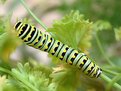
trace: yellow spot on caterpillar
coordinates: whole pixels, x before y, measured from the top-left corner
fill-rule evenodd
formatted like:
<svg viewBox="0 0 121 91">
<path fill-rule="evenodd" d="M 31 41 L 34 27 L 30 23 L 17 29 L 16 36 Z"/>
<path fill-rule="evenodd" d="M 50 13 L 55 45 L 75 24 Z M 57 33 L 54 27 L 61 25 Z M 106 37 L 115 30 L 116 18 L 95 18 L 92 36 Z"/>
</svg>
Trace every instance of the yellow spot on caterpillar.
<svg viewBox="0 0 121 91">
<path fill-rule="evenodd" d="M 49 42 L 52 42 L 50 39 Z"/>
<path fill-rule="evenodd" d="M 63 50 L 63 52 L 66 52 L 66 50 Z"/>
<path fill-rule="evenodd" d="M 38 42 L 38 39 L 36 39 L 35 42 Z"/>
<path fill-rule="evenodd" d="M 74 54 L 72 57 L 73 58 L 75 58 Z"/>
<path fill-rule="evenodd" d="M 47 49 L 48 47 L 46 44 L 45 48 Z"/>
<path fill-rule="evenodd" d="M 83 65 L 84 63 L 85 62 L 80 63 Z"/>
</svg>

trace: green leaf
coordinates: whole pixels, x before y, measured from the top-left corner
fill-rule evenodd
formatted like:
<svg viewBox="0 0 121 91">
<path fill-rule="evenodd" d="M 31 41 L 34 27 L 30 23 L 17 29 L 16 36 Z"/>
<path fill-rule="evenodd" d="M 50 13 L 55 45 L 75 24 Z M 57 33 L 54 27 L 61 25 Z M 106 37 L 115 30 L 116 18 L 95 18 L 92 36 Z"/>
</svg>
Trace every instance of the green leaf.
<svg viewBox="0 0 121 91">
<path fill-rule="evenodd" d="M 48 33 L 49 31 L 50 33 L 54 38 L 59 40 L 63 42 L 63 43 L 68 45 L 76 49 L 82 48 L 80 49 L 84 51 L 90 48 L 91 46 L 91 40 L 93 35 L 91 34 L 93 33 L 92 28 L 92 23 L 85 19 L 84 16 L 77 11 L 73 11 L 60 20 L 56 20 L 53 25 L 53 27 L 48 29 Z M 57 91 L 76 91 L 79 86 L 80 80 L 79 81 L 80 77 L 80 73 L 78 69 L 76 67 L 68 65 L 67 63 L 66 65 L 62 66 L 56 68 L 51 75 L 52 79 L 52 82 L 57 84 Z M 59 60 L 53 57 L 53 61 L 57 61 Z M 76 82 L 76 84 L 72 84 L 74 83 Z"/>
<path fill-rule="evenodd" d="M 110 22 L 102 20 L 100 20 L 96 21 L 93 25 L 93 29 L 97 31 L 107 30 L 111 29 L 112 26 L 111 26 Z"/>
<path fill-rule="evenodd" d="M 33 67 L 30 66 L 29 63 L 27 63 L 24 65 L 23 65 L 19 63 L 17 67 L 18 68 L 13 68 L 11 74 L 12 72 L 12 77 L 11 75 L 8 79 L 8 83 L 6 84 L 9 85 L 12 90 L 12 87 L 15 87 L 15 84 L 19 89 L 19 91 L 55 91 L 55 84 L 53 83 L 49 83 L 49 78 L 45 77 L 47 76 L 39 70 L 33 70 Z"/>
<path fill-rule="evenodd" d="M 121 27 L 117 28 L 114 29 L 115 35 L 115 37 L 117 41 L 121 40 Z"/>
<path fill-rule="evenodd" d="M 53 25 L 53 27 L 48 29 L 48 32 L 50 32 L 54 38 L 55 38 L 72 47 L 76 49 L 81 48 L 83 50 L 87 50 L 89 47 L 90 49 L 91 43 L 90 41 L 92 37 L 91 33 L 92 35 L 92 31 L 91 27 L 92 23 L 88 22 L 90 21 L 83 18 L 85 17 L 77 11 L 73 11 L 67 15 L 60 20 L 56 20 Z"/>
<path fill-rule="evenodd" d="M 80 77 L 80 73 L 79 70 L 75 69 L 75 67 L 71 67 L 70 65 L 65 65 L 67 66 L 60 66 L 53 69 L 53 73 L 49 76 L 52 77 L 52 82 L 56 84 L 57 85 L 56 89 L 58 90 L 56 91 L 76 91 L 76 90 L 79 85 L 80 81 L 79 82 Z M 76 84 L 73 83 L 77 82 L 76 83 Z"/>
<path fill-rule="evenodd" d="M 6 16 L 8 17 L 4 17 L 0 18 L 0 59 L 1 59 L 6 62 L 8 62 L 8 61 L 10 57 L 9 57 L 11 52 L 14 50 L 17 45 L 21 43 L 22 42 L 18 41 L 18 38 L 16 36 L 14 31 L 12 30 L 14 30 L 12 25 L 11 24 L 10 20 L 11 16 L 11 15 Z"/>
</svg>

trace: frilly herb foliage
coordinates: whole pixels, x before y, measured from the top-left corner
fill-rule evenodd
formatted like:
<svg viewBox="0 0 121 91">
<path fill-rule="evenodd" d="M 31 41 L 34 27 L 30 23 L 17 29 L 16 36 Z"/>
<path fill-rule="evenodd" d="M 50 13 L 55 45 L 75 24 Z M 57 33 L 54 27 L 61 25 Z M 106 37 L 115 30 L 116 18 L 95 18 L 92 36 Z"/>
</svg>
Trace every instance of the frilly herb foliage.
<svg viewBox="0 0 121 91">
<path fill-rule="evenodd" d="M 53 62 L 57 61 L 58 63 L 60 60 L 55 58 L 55 57 L 50 56 L 52 57 L 52 63 L 55 65 L 48 66 L 50 67 L 41 65 L 34 61 L 33 62 L 29 59 L 30 62 L 32 62 L 32 63 L 28 63 L 22 64 L 23 63 L 18 63 L 17 67 L 9 67 L 9 69 L 0 64 L 0 91 L 75 91 L 79 90 L 83 91 L 87 91 L 93 90 L 98 91 L 102 91 L 106 90 L 109 91 L 113 88 L 111 87 L 113 86 L 121 90 L 120 82 L 121 76 L 121 68 L 113 63 L 107 55 L 105 51 L 102 47 L 103 41 L 100 41 L 99 37 L 101 32 L 106 32 L 103 30 L 110 30 L 112 29 L 112 25 L 107 21 L 100 20 L 93 23 L 89 21 L 90 20 L 84 18 L 84 15 L 79 13 L 79 11 L 73 11 L 64 17 L 60 20 L 56 20 L 51 28 L 47 28 L 33 13 L 26 5 L 26 4 L 23 0 L 19 0 L 23 5 L 31 16 L 45 29 L 56 39 L 57 39 L 70 46 L 80 51 L 82 51 L 86 53 L 90 56 L 94 56 L 95 58 L 98 53 L 97 49 L 95 48 L 98 48 L 102 55 L 99 55 L 104 59 L 103 63 L 101 62 L 103 61 L 99 62 L 105 65 L 102 65 L 103 70 L 103 74 L 101 75 L 101 79 L 92 79 L 84 75 L 75 67 L 67 64 L 63 62 L 61 62 L 58 64 Z M 19 43 L 18 42 L 17 37 L 15 37 L 13 32 L 10 30 L 13 30 L 13 26 L 10 23 L 9 19 L 5 20 L 1 18 L 0 21 L 0 62 L 6 61 L 9 62 L 9 58 L 10 54 Z M 117 40 L 120 40 L 120 28 L 118 29 L 119 28 L 115 29 L 115 35 Z M 94 48 L 97 51 L 93 54 L 89 51 Z M 105 88 L 103 80 L 108 82 L 108 83 Z M 97 57 L 98 62 L 100 61 L 99 58 Z M 105 63 L 106 60 L 109 64 Z M 96 47 L 96 42 L 98 47 Z M 110 38 L 108 37 L 106 36 L 106 38 Z M 110 31 L 107 32 L 110 33 Z M 106 42 L 105 41 L 104 46 Z"/>
<path fill-rule="evenodd" d="M 3 18 L 0 18 L 0 56 L 1 60 L 5 61 L 3 62 L 8 62 L 9 58 L 9 57 L 11 53 L 16 47 L 19 43 L 20 44 L 17 40 L 18 39 L 12 31 L 13 31 L 13 27 L 10 21 L 10 19 L 11 15 L 9 15 Z M 14 36 L 11 36 L 12 35 Z"/>
<path fill-rule="evenodd" d="M 5 82 L 3 81 L 5 83 L 4 86 L 3 91 L 13 91 L 14 88 L 14 91 L 56 91 L 56 85 L 53 83 L 49 83 L 49 78 L 45 77 L 47 76 L 39 70 L 33 70 L 34 68 L 27 63 L 24 65 L 23 66 L 20 62 L 17 66 L 17 68 L 12 68 L 12 70 L 8 73 L 9 75 Z M 0 70 L 4 71 L 1 69 L 0 69 Z"/>
<path fill-rule="evenodd" d="M 52 28 L 48 28 L 48 30 L 47 31 L 55 38 L 72 47 L 76 49 L 81 49 L 86 52 L 88 51 L 85 51 L 91 47 L 92 31 L 92 23 L 85 19 L 84 16 L 77 11 L 72 11 L 60 20 L 58 20 L 54 21 L 53 26 Z M 53 73 L 52 72 L 51 76 L 53 79 L 52 81 L 58 84 L 57 89 L 57 91 L 75 91 L 80 85 L 84 81 L 80 81 L 80 72 L 76 67 L 70 66 L 66 64 L 65 65 L 61 65 L 58 67 L 54 68 Z M 54 62 L 57 61 L 59 62 L 60 60 L 54 57 L 52 57 Z M 77 82 L 76 83 L 76 84 L 73 83 Z"/>
<path fill-rule="evenodd" d="M 108 21 L 101 20 L 96 21 L 93 25 L 93 29 L 97 31 L 109 30 L 113 27 L 112 26 Z"/>
<path fill-rule="evenodd" d="M 119 41 L 121 40 L 121 27 L 117 28 L 114 29 L 116 40 Z"/>
<path fill-rule="evenodd" d="M 88 21 L 90 20 L 86 20 L 82 14 L 79 14 L 79 11 L 74 12 L 73 10 L 72 12 L 67 15 L 60 20 L 58 20 L 54 21 L 53 27 L 48 29 L 48 32 L 51 32 L 53 37 L 54 37 L 66 44 L 76 49 L 80 48 L 81 49 L 84 51 L 90 48 L 91 47 L 91 43 L 90 41 L 92 37 L 92 23 Z"/>
</svg>

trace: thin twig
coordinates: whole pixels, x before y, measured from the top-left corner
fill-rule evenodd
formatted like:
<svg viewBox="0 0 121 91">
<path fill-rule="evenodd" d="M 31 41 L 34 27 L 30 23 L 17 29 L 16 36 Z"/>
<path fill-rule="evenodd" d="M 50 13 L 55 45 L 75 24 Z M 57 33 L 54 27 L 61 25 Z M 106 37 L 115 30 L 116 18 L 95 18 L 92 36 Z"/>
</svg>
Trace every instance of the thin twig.
<svg viewBox="0 0 121 91">
<path fill-rule="evenodd" d="M 117 82 L 117 81 L 121 79 L 121 74 L 118 74 L 118 75 L 114 77 L 110 83 L 108 85 L 106 91 L 110 91 L 111 88 L 113 84 Z"/>
<path fill-rule="evenodd" d="M 102 70 L 105 71 L 105 72 L 113 75 L 117 75 L 120 74 L 113 71 L 104 69 Z"/>
<path fill-rule="evenodd" d="M 112 82 L 112 79 L 111 79 L 107 76 L 103 74 L 101 74 L 101 78 L 108 82 L 108 83 Z M 121 90 L 121 85 L 117 84 L 119 83 L 114 83 L 113 86 Z"/>
<path fill-rule="evenodd" d="M 96 32 L 96 36 L 95 34 L 97 44 L 100 50 L 100 51 L 104 57 L 110 65 L 115 66 L 106 54 L 103 49 L 100 41 Z"/>
<path fill-rule="evenodd" d="M 37 17 L 28 7 L 26 3 L 25 4 L 24 0 L 19 0 L 21 3 L 25 8 L 28 12 L 29 14 L 30 12 L 30 14 L 42 27 L 46 30 L 47 30 L 47 26 L 39 19 Z"/>
</svg>

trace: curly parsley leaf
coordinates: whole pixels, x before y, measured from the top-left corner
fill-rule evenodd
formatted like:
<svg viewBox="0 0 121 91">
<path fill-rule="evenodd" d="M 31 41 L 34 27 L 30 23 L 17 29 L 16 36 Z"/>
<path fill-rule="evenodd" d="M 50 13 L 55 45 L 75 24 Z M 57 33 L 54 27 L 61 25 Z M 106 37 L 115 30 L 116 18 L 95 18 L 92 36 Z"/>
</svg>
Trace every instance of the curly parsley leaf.
<svg viewBox="0 0 121 91">
<path fill-rule="evenodd" d="M 8 80 L 5 87 L 10 87 L 11 89 L 15 89 L 15 87 L 20 88 L 17 90 L 22 91 L 55 91 L 56 89 L 56 85 L 53 83 L 49 83 L 49 78 L 47 78 L 45 74 L 40 71 L 42 70 L 34 70 L 34 68 L 29 65 L 29 63 L 24 64 L 26 65 L 22 65 L 20 62 L 17 67 L 18 68 L 13 68 L 11 72 L 11 76 L 8 76 L 10 77 L 6 80 Z M 8 88 L 3 88 L 6 89 Z"/>
<path fill-rule="evenodd" d="M 48 32 L 51 32 L 52 36 L 66 44 L 76 49 L 81 48 L 83 50 L 88 50 L 86 49 L 90 48 L 91 44 L 90 39 L 91 41 L 92 35 L 91 36 L 92 31 L 91 27 L 92 23 L 90 22 L 89 21 L 89 20 L 84 19 L 84 16 L 83 15 L 78 12 L 80 11 L 73 11 L 67 15 L 60 20 L 56 20 L 53 25 L 53 27 L 48 29 Z"/>
</svg>

